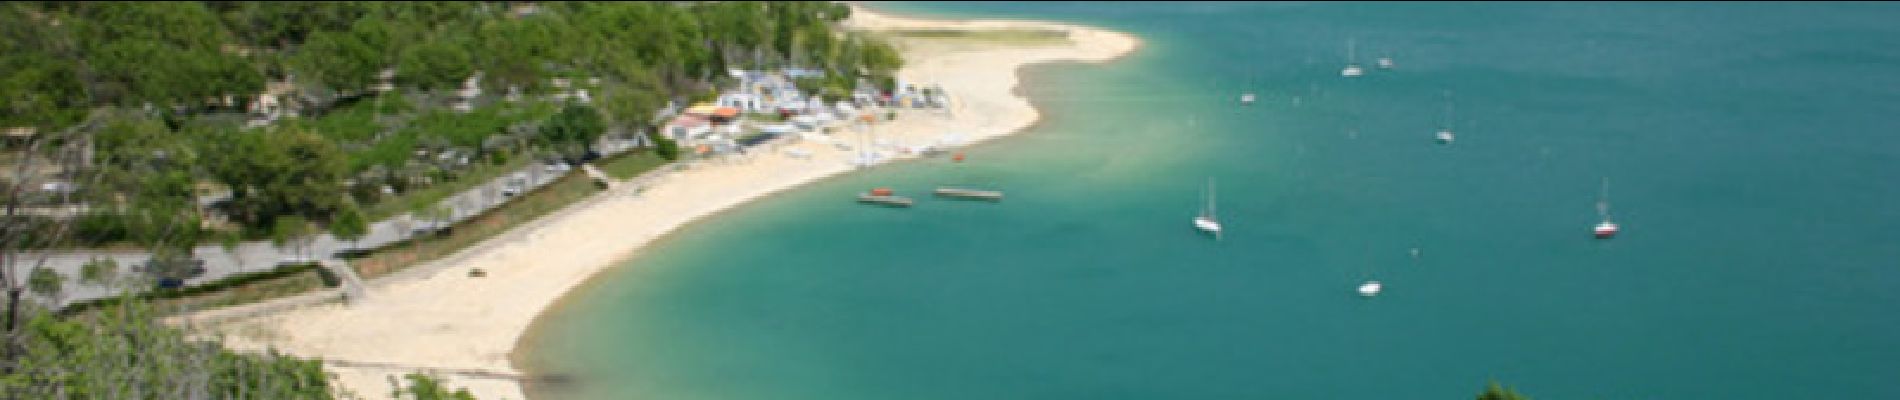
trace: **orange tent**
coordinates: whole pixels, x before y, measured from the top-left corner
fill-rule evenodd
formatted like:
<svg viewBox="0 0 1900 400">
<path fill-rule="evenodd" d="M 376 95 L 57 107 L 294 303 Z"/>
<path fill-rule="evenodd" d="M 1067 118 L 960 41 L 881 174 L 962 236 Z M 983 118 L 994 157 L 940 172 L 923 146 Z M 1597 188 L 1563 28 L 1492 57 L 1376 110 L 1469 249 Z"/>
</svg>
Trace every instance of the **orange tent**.
<svg viewBox="0 0 1900 400">
<path fill-rule="evenodd" d="M 738 109 L 730 107 L 719 107 L 713 111 L 712 115 L 718 117 L 727 118 L 736 117 L 739 113 Z"/>
</svg>

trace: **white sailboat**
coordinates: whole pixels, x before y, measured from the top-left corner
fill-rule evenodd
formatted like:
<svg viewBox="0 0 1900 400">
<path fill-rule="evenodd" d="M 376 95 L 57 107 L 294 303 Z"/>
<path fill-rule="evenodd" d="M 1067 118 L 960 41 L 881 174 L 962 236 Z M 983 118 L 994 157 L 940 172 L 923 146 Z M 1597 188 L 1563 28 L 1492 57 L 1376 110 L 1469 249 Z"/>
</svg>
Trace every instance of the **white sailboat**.
<svg viewBox="0 0 1900 400">
<path fill-rule="evenodd" d="M 1435 134 L 1435 140 L 1441 144 L 1449 144 L 1455 140 L 1455 136 L 1452 130 L 1453 120 L 1452 112 L 1453 108 L 1450 98 L 1450 93 L 1448 90 L 1446 93 L 1445 118 L 1441 127 Z"/>
<path fill-rule="evenodd" d="M 1595 237 L 1599 239 L 1607 239 L 1612 237 L 1619 231 L 1619 227 L 1611 219 L 1608 212 L 1608 190 L 1609 182 L 1607 177 L 1603 178 L 1602 189 L 1597 206 L 1601 222 L 1594 227 L 1593 232 Z"/>
<path fill-rule="evenodd" d="M 1356 62 L 1354 51 L 1354 47 L 1355 45 L 1352 39 L 1349 39 L 1348 44 L 1348 63 L 1341 71 L 1341 76 L 1350 78 L 1363 75 L 1363 70 Z"/>
<path fill-rule="evenodd" d="M 1372 297 L 1378 295 L 1382 290 L 1382 283 L 1376 280 L 1369 280 L 1358 287 L 1357 292 L 1364 297 Z"/>
<path fill-rule="evenodd" d="M 1256 101 L 1256 96 L 1254 92 L 1250 91 L 1245 91 L 1240 97 L 1240 102 L 1244 105 L 1250 105 Z M 1247 87 L 1253 87 L 1254 79 L 1249 77 Z"/>
<path fill-rule="evenodd" d="M 1215 213 L 1215 198 L 1213 181 L 1210 177 L 1206 194 L 1206 203 L 1200 214 L 1193 221 L 1194 227 L 1199 230 L 1213 234 L 1219 240 L 1222 230 L 1222 226 L 1218 220 Z"/>
</svg>

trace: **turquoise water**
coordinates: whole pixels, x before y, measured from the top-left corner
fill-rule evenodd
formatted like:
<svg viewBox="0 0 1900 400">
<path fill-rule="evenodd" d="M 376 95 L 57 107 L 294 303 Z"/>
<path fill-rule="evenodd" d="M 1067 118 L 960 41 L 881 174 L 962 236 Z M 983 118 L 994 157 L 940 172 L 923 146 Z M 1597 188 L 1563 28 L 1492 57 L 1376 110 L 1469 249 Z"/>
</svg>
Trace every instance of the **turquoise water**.
<svg viewBox="0 0 1900 400">
<path fill-rule="evenodd" d="M 572 376 L 571 384 L 535 389 L 538 399 L 843 399 L 1464 398 L 1495 378 L 1538 398 L 1751 399 L 1900 397 L 1900 183 L 1900 23 L 1900 5 L 1889 3 L 1453 3 L 1075 3 L 909 3 L 876 5 L 896 12 L 949 17 L 1013 17 L 1070 21 L 1133 32 L 1148 42 L 1140 53 L 1111 65 L 1036 67 L 1026 90 L 1047 118 L 1027 133 L 971 148 L 966 164 L 937 159 L 884 166 L 802 188 L 689 227 L 573 295 L 535 329 L 524 359 L 537 372 Z M 1226 236 L 1217 243 L 1189 228 L 1208 178 L 1217 179 Z M 921 195 L 941 183 L 984 184 L 1009 192 L 999 204 L 942 201 Z M 1590 239 L 1600 180 L 1607 176 L 1622 235 L 1608 242 Z M 883 185 L 920 197 L 913 210 L 867 208 L 849 201 L 854 192 Z M 1368 75 L 1351 81 L 1337 76 L 1352 37 Z M 1458 142 L 1435 146 L 1431 137 L 1444 117 L 1449 90 Z M 1366 278 L 1385 281 L 1386 293 L 1368 300 L 1352 292 Z M 1389 54 L 1397 61 L 1391 72 L 1371 68 L 1372 57 Z M 1261 94 L 1253 107 L 1236 105 L 1243 86 Z"/>
</svg>

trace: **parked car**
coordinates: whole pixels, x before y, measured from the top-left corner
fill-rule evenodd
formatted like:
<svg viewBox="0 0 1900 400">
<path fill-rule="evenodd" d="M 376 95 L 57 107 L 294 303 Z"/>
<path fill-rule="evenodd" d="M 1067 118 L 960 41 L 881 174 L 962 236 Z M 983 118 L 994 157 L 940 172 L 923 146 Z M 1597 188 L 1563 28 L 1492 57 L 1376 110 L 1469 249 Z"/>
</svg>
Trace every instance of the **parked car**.
<svg viewBox="0 0 1900 400">
<path fill-rule="evenodd" d="M 206 271 L 203 259 L 184 259 L 162 260 L 154 258 L 146 261 L 133 267 L 134 272 L 149 274 L 162 280 L 169 278 L 183 280 L 197 277 L 203 275 Z"/>
<path fill-rule="evenodd" d="M 348 248 L 346 249 L 338 250 L 332 253 L 334 257 L 342 259 L 354 259 L 364 257 L 371 253 L 371 249 L 359 248 Z"/>
<path fill-rule="evenodd" d="M 518 194 L 526 187 L 528 180 L 525 173 L 516 173 L 507 180 L 504 184 L 501 192 L 503 196 L 513 196 Z"/>
</svg>

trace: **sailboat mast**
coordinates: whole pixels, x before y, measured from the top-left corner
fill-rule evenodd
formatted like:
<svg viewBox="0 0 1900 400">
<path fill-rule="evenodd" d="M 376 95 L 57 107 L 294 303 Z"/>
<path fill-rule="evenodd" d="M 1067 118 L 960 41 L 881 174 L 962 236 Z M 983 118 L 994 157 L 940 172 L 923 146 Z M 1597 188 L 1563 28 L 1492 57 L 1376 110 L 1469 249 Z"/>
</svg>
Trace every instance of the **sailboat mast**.
<svg viewBox="0 0 1900 400">
<path fill-rule="evenodd" d="M 1210 216 L 1215 215 L 1216 205 L 1215 197 L 1216 195 L 1214 183 L 1212 178 L 1210 178 L 1208 191 L 1209 195 L 1208 200 L 1208 208 Z"/>
<path fill-rule="evenodd" d="M 1453 124 L 1453 108 L 1452 95 L 1451 91 L 1447 90 L 1444 92 L 1445 102 L 1445 108 L 1443 124 L 1445 130 L 1450 130 Z"/>
<path fill-rule="evenodd" d="M 1609 218 L 1608 210 L 1609 204 L 1608 195 L 1609 181 L 1607 177 L 1602 179 L 1602 183 L 1599 201 L 1597 205 L 1600 216 L 1606 220 Z"/>
</svg>

